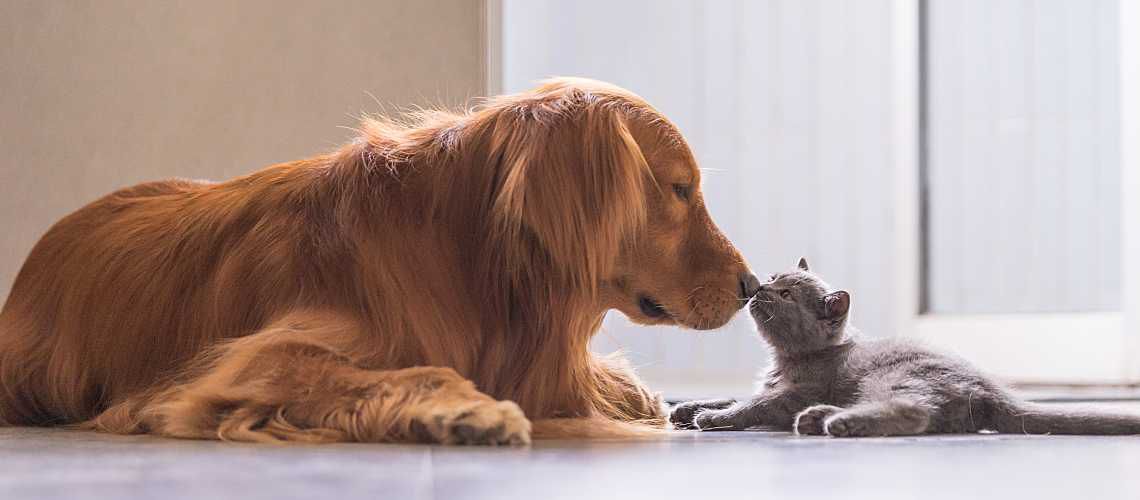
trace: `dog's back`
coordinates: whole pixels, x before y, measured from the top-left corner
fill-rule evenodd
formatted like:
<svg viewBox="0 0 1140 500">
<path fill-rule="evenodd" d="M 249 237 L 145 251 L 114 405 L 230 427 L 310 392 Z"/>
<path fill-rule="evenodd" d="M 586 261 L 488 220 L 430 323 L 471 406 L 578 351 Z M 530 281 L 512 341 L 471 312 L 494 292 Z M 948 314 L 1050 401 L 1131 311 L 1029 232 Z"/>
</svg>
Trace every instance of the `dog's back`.
<svg viewBox="0 0 1140 500">
<path fill-rule="evenodd" d="M 31 251 L 0 314 L 0 423 L 8 425 L 46 425 L 79 422 L 94 416 L 116 398 L 150 384 L 218 338 L 237 335 L 242 329 L 253 329 L 265 320 L 265 308 L 251 302 L 249 294 L 240 295 L 232 285 L 237 280 L 252 280 L 258 264 L 239 257 L 241 247 L 258 246 L 265 266 L 276 266 L 272 245 L 262 246 L 266 238 L 250 237 L 273 212 L 249 205 L 248 181 L 227 186 L 180 180 L 145 183 L 114 192 L 74 212 L 54 225 Z M 289 231 L 290 224 L 275 224 L 276 231 Z M 289 287 L 275 283 L 271 285 L 279 294 Z M 239 318 L 229 312 L 243 310 Z"/>
</svg>

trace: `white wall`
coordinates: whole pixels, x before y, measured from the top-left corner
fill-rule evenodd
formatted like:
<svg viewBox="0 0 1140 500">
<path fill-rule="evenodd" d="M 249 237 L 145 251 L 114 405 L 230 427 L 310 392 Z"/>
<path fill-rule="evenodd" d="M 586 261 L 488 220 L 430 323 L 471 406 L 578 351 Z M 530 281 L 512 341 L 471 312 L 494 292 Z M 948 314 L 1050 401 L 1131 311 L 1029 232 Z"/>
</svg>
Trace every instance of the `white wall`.
<svg viewBox="0 0 1140 500">
<path fill-rule="evenodd" d="M 0 209 L 0 303 L 32 245 L 58 218 L 117 188 L 147 180 L 180 177 L 222 179 L 257 170 L 269 164 L 319 154 L 348 139 L 361 111 L 380 112 L 380 106 L 455 104 L 484 93 L 483 2 L 464 0 L 341 0 L 324 2 L 252 0 L 240 1 L 153 2 L 121 0 L 59 2 L 28 0 L 0 0 Z"/>
<path fill-rule="evenodd" d="M 929 13 L 930 247 L 930 306 L 935 313 L 1111 311 L 1120 310 L 1120 198 L 1117 0 L 1044 1 L 931 0 Z"/>
<path fill-rule="evenodd" d="M 891 335 L 894 269 L 891 224 L 892 169 L 891 140 L 892 99 L 891 2 L 887 0 L 848 2 L 818 0 L 720 1 L 506 0 L 503 6 L 503 85 L 509 92 L 527 88 L 534 80 L 553 75 L 577 75 L 612 81 L 642 95 L 673 120 L 689 140 L 703 168 L 705 192 L 714 219 L 743 252 L 758 275 L 788 268 L 803 254 L 831 282 L 854 292 L 856 322 L 871 335 Z M 765 355 L 745 313 L 721 331 L 704 334 L 661 328 L 639 328 L 613 312 L 595 346 L 601 352 L 624 346 L 651 384 L 674 393 L 747 392 L 752 374 L 765 363 Z"/>
</svg>

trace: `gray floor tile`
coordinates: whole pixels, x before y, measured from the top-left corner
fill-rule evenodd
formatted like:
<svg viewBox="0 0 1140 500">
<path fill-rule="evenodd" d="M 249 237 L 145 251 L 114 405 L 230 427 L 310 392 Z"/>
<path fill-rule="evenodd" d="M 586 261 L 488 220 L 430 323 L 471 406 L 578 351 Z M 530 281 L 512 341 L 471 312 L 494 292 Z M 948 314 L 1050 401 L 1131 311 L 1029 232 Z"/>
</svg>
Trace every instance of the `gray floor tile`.
<svg viewBox="0 0 1140 500">
<path fill-rule="evenodd" d="M 749 432 L 700 433 L 680 432 L 665 440 L 645 442 L 540 442 L 529 448 L 475 448 L 381 445 L 271 446 L 113 436 L 74 431 L 0 428 L 0 499 L 33 498 L 83 499 L 280 498 L 449 498 L 524 499 L 589 498 L 675 498 L 698 499 L 751 498 L 933 499 L 1018 498 L 1140 498 L 1140 437 L 1082 437 L 990 435 L 846 440 L 796 437 L 781 433 Z"/>
</svg>

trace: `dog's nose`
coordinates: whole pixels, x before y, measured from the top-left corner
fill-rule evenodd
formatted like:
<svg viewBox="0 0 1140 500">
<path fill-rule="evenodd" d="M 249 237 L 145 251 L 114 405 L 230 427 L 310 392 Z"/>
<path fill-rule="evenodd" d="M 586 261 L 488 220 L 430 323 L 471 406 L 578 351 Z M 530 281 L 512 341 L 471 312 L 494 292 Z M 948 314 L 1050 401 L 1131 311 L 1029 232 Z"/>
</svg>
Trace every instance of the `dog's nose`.
<svg viewBox="0 0 1140 500">
<path fill-rule="evenodd" d="M 741 300 L 747 300 L 754 296 L 759 291 L 761 284 L 758 278 L 751 273 L 745 272 L 740 276 L 740 284 Z"/>
</svg>

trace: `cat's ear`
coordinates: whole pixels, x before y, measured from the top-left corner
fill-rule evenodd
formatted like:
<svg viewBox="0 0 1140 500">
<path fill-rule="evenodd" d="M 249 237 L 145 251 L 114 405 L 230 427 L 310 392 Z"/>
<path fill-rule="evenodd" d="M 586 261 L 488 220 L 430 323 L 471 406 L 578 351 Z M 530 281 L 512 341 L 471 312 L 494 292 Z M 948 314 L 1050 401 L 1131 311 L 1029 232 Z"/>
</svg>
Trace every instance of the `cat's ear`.
<svg viewBox="0 0 1140 500">
<path fill-rule="evenodd" d="M 805 257 L 801 257 L 798 262 L 798 266 L 800 270 L 806 271 L 810 271 L 808 264 Z"/>
<path fill-rule="evenodd" d="M 848 292 L 841 290 L 824 295 L 822 299 L 823 311 L 822 319 L 834 319 L 843 317 L 848 313 L 850 306 L 850 296 Z"/>
</svg>

